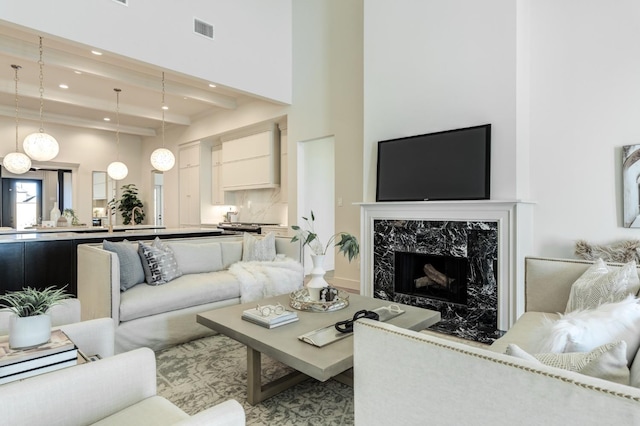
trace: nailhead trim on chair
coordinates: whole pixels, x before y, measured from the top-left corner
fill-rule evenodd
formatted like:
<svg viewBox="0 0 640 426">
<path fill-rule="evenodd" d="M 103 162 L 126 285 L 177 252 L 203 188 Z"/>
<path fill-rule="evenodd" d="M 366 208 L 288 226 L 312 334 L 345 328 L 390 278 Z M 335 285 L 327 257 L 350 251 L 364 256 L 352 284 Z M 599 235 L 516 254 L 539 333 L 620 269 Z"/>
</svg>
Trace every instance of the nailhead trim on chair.
<svg viewBox="0 0 640 426">
<path fill-rule="evenodd" d="M 529 372 L 540 375 L 560 380 L 583 388 L 592 390 L 633 401 L 640 402 L 640 397 L 636 397 L 625 393 L 612 391 L 601 387 L 588 384 L 544 371 L 501 360 L 488 356 L 468 351 L 463 349 L 450 346 L 446 344 L 420 339 L 418 337 L 405 334 L 392 330 L 384 330 L 390 333 L 423 343 L 436 346 L 478 358 L 492 362 L 512 367 Z M 372 328 L 378 328 L 373 325 L 359 322 L 358 326 L 366 326 Z"/>
</svg>

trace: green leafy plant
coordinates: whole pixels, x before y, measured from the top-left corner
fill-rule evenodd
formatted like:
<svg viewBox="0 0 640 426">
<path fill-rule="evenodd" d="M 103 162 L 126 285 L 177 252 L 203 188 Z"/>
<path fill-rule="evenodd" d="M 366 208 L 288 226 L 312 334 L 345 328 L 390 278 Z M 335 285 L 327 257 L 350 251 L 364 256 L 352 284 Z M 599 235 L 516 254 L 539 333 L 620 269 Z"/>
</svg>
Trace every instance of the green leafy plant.
<svg viewBox="0 0 640 426">
<path fill-rule="evenodd" d="M 293 224 L 291 228 L 296 231 L 296 235 L 291 240 L 292 242 L 303 241 L 303 246 L 308 245 L 314 254 L 319 255 L 325 255 L 331 244 L 335 242 L 334 246 L 339 248 L 339 252 L 348 257 L 349 262 L 358 257 L 359 253 L 359 244 L 355 236 L 345 232 L 338 232 L 330 237 L 326 245 L 323 245 L 314 229 L 314 225 L 315 217 L 313 211 L 311 211 L 310 218 L 302 217 L 306 224 L 306 229 L 303 229 L 299 226 Z M 336 241 L 339 236 L 341 238 Z"/>
<path fill-rule="evenodd" d="M 63 212 L 63 216 L 67 218 L 70 221 L 71 225 L 76 226 L 80 224 L 77 216 L 74 210 L 69 208 L 65 208 Z"/>
<path fill-rule="evenodd" d="M 129 225 L 132 221 L 132 213 L 134 208 L 138 207 L 135 212 L 134 223 L 139 224 L 144 220 L 145 216 L 143 209 L 144 206 L 141 200 L 137 197 L 138 191 L 134 183 L 121 186 L 122 192 L 122 197 L 118 200 L 112 199 L 109 203 L 112 209 L 116 208 L 120 211 L 124 225 Z"/>
<path fill-rule="evenodd" d="M 29 287 L 24 288 L 18 291 L 10 292 L 0 296 L 0 307 L 8 308 L 12 311 L 19 317 L 26 317 L 40 315 L 46 313 L 50 307 L 60 303 L 63 300 L 72 297 L 66 291 L 66 286 L 59 288 L 52 286 L 41 290 Z"/>
</svg>

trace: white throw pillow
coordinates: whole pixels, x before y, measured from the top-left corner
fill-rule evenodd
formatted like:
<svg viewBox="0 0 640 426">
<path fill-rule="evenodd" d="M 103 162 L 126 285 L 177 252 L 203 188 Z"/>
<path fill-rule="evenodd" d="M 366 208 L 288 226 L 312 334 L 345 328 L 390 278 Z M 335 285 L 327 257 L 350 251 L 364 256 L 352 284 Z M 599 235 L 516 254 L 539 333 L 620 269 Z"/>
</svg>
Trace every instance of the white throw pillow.
<svg viewBox="0 0 640 426">
<path fill-rule="evenodd" d="M 276 257 L 275 238 L 275 234 L 269 232 L 262 238 L 258 238 L 248 233 L 244 233 L 243 240 L 243 252 L 242 261 L 273 261 Z"/>
<path fill-rule="evenodd" d="M 561 315 L 559 320 L 544 320 L 542 326 L 538 328 L 534 334 L 535 341 L 532 346 L 537 353 L 587 352 L 601 345 L 622 340 L 627 343 L 627 356 L 628 364 L 631 364 L 640 345 L 640 305 L 634 295 L 630 295 L 621 302 L 605 303 L 595 309 L 576 311 Z"/>
<path fill-rule="evenodd" d="M 189 274 L 219 271 L 223 269 L 222 260 L 221 248 L 219 243 L 206 243 L 198 244 L 194 243 L 172 242 L 166 244 L 172 249 L 179 267 L 183 274 Z"/>
<path fill-rule="evenodd" d="M 603 379 L 622 384 L 628 385 L 630 380 L 629 369 L 627 365 L 625 353 L 627 348 L 625 341 L 620 341 L 599 346 L 595 348 L 587 353 L 567 353 L 559 354 L 551 353 L 529 354 L 514 344 L 509 344 L 505 353 L 509 355 L 550 366 L 580 373 L 586 375 Z"/>
<path fill-rule="evenodd" d="M 622 300 L 629 294 L 636 294 L 640 288 L 640 280 L 637 273 L 636 262 L 632 261 L 618 268 L 609 268 L 602 259 L 597 259 L 583 274 L 580 278 L 573 283 L 566 308 L 565 313 L 583 309 L 592 309 L 604 303 L 611 302 L 616 302 Z"/>
</svg>

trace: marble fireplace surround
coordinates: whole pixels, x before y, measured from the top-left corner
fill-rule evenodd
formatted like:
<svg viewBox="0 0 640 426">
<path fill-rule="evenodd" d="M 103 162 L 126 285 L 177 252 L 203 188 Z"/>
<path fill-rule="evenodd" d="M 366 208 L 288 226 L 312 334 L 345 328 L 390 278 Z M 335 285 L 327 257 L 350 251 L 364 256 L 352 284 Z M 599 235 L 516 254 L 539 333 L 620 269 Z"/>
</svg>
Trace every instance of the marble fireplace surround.
<svg viewBox="0 0 640 426">
<path fill-rule="evenodd" d="M 488 310 L 497 309 L 494 313 L 497 330 L 506 331 L 524 311 L 524 256 L 530 254 L 532 238 L 532 204 L 528 202 L 513 201 L 481 200 L 479 201 L 444 201 L 361 203 L 361 281 L 360 294 L 372 297 L 384 297 L 384 292 L 374 290 L 389 284 L 383 283 L 389 276 L 376 276 L 374 261 L 375 244 L 385 244 L 393 238 L 380 235 L 376 238 L 374 226 L 378 225 L 378 231 L 387 232 L 385 228 L 398 221 L 400 228 L 407 220 L 410 227 L 446 226 L 456 229 L 475 229 L 494 230 L 488 234 L 488 240 L 494 240 L 494 256 L 496 297 L 491 301 L 496 306 Z M 398 295 L 401 301 L 405 303 L 410 300 L 403 295 Z M 417 306 L 423 304 L 418 300 Z M 465 335 L 455 332 L 451 334 Z"/>
</svg>

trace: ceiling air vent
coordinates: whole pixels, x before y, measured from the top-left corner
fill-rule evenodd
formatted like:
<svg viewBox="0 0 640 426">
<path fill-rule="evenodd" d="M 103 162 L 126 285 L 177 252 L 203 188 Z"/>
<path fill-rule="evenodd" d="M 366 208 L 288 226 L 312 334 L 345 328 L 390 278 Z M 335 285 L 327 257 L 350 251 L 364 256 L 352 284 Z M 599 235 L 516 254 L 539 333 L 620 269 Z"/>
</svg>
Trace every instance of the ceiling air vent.
<svg viewBox="0 0 640 426">
<path fill-rule="evenodd" d="M 128 0 L 113 0 L 114 2 L 119 3 L 125 5 L 129 6 L 128 5 Z"/>
<path fill-rule="evenodd" d="M 210 39 L 214 39 L 214 26 L 203 21 L 196 19 L 194 19 L 194 29 L 195 33 L 202 35 Z"/>
</svg>

